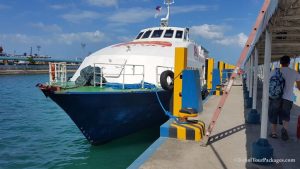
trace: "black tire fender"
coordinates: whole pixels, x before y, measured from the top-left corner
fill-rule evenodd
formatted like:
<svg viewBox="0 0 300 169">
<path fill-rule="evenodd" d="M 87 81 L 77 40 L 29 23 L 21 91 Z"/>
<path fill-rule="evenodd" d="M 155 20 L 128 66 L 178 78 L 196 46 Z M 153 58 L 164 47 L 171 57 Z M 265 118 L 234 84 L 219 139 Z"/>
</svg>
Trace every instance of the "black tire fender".
<svg viewBox="0 0 300 169">
<path fill-rule="evenodd" d="M 174 75 L 173 71 L 169 70 L 165 70 L 167 71 L 162 72 L 160 76 L 160 82 L 161 86 L 163 89 L 168 91 L 172 91 L 174 87 Z M 171 84 L 169 81 L 168 83 L 168 78 L 172 79 L 171 80 Z"/>
</svg>

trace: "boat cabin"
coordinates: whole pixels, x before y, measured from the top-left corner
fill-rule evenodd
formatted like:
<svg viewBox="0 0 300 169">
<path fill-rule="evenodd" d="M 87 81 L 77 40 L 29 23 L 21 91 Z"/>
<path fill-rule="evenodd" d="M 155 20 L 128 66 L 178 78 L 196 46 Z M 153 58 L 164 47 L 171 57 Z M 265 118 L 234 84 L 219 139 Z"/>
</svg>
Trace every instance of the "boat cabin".
<svg viewBox="0 0 300 169">
<path fill-rule="evenodd" d="M 178 41 L 188 41 L 189 39 L 189 28 L 171 27 L 153 27 L 155 28 L 150 28 L 144 29 L 137 35 L 134 41 L 139 41 L 148 40 L 146 41 L 153 40 L 159 40 Z"/>
</svg>

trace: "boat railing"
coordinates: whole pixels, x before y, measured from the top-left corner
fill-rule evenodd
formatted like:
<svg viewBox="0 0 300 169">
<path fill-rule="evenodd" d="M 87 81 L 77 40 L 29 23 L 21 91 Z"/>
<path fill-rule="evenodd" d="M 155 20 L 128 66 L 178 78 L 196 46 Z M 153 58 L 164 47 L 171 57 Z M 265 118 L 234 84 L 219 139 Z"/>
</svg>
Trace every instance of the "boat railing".
<svg viewBox="0 0 300 169">
<path fill-rule="evenodd" d="M 160 77 L 161 73 L 167 70 L 169 70 L 173 71 L 175 69 L 173 67 L 161 66 L 156 66 L 156 82 L 159 86 L 160 84 Z"/>
<path fill-rule="evenodd" d="M 140 76 L 142 77 L 141 82 L 141 87 L 144 88 L 144 84 L 145 72 L 144 65 L 140 65 L 128 64 L 125 62 L 124 64 L 120 64 L 102 63 L 94 63 L 94 87 L 98 84 L 101 86 L 99 87 L 104 87 L 102 86 L 108 82 L 104 82 L 104 78 L 122 78 L 122 89 L 125 89 L 125 80 L 126 76 Z M 120 72 L 115 73 L 111 73 L 104 71 L 109 68 L 107 67 L 111 67 L 113 66 L 116 68 L 121 69 Z M 96 80 L 96 76 L 100 76 L 100 79 L 97 83 Z M 100 72 L 96 72 L 96 67 L 98 67 L 100 68 Z M 130 71 L 130 72 L 127 71 L 131 70 Z"/>
<path fill-rule="evenodd" d="M 66 85 L 67 81 L 67 66 L 66 62 L 49 62 L 49 81 L 50 85 L 59 85 L 63 86 Z"/>
</svg>

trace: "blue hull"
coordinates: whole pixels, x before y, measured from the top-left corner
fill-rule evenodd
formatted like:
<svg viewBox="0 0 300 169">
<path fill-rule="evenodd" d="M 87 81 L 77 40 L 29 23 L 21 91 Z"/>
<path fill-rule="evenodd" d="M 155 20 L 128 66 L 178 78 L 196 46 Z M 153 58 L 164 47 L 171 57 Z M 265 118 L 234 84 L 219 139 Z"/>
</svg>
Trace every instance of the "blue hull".
<svg viewBox="0 0 300 169">
<path fill-rule="evenodd" d="M 157 125 L 157 126 L 163 124 L 168 118 L 164 113 L 161 108 L 156 97 L 155 92 L 151 91 L 146 92 L 142 91 L 140 92 L 79 92 L 57 93 L 52 93 L 46 94 L 55 102 L 67 113 L 91 144 L 95 145 L 104 143 L 116 138 L 121 137 L 145 128 Z M 160 98 L 165 108 L 169 108 L 169 103 L 171 96 L 171 92 L 163 91 L 159 91 Z"/>
</svg>

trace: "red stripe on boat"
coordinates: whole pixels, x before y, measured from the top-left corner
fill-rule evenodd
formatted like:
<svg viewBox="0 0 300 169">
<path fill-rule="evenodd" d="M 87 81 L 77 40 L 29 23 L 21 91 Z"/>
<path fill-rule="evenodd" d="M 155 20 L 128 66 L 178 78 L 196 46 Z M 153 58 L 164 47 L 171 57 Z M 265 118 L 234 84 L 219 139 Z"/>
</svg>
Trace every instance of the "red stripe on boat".
<svg viewBox="0 0 300 169">
<path fill-rule="evenodd" d="M 153 46 L 158 46 L 167 47 L 171 47 L 172 45 L 172 43 L 164 41 L 141 41 L 137 42 L 131 42 L 118 44 L 112 47 L 126 46 L 129 45 L 138 45 Z"/>
</svg>

